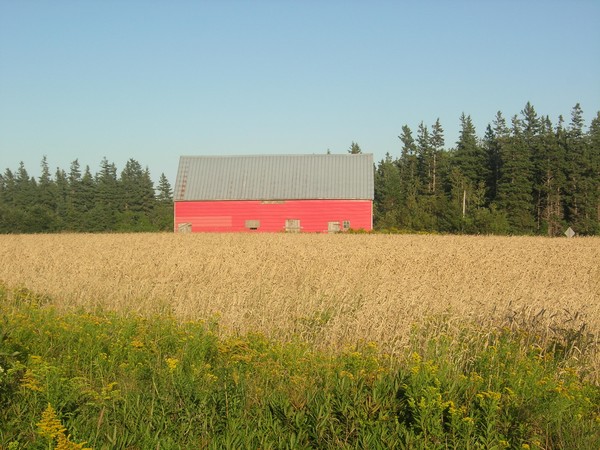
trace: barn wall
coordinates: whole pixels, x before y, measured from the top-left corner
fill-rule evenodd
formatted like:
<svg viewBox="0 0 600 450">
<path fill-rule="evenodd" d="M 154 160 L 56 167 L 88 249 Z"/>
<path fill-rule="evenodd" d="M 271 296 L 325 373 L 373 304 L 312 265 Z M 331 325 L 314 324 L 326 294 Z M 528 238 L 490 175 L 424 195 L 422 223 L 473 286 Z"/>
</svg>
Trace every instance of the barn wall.
<svg viewBox="0 0 600 450">
<path fill-rule="evenodd" d="M 191 232 L 216 232 L 249 231 L 246 227 L 246 221 L 253 220 L 261 221 L 258 231 L 269 232 L 284 231 L 286 219 L 299 219 L 302 232 L 328 232 L 328 222 L 338 221 L 342 226 L 343 221 L 350 221 L 350 227 L 354 229 L 362 228 L 366 230 L 372 230 L 372 200 L 288 200 L 284 201 L 183 201 L 175 202 L 175 231 L 179 229 L 180 224 L 191 223 Z"/>
</svg>

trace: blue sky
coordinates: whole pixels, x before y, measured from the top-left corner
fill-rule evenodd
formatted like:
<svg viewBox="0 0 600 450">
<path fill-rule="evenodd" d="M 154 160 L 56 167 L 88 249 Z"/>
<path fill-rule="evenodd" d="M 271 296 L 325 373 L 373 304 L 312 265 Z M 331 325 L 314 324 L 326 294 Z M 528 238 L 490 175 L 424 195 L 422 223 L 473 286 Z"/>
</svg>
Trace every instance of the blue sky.
<svg viewBox="0 0 600 450">
<path fill-rule="evenodd" d="M 388 152 L 399 157 L 401 127 L 406 124 L 415 132 L 420 122 L 431 126 L 439 116 L 450 149 L 458 137 L 459 117 L 463 112 L 472 116 L 480 137 L 498 109 L 507 117 L 520 113 L 527 101 L 555 123 L 561 113 L 568 122 L 573 105 L 581 103 L 587 126 L 600 107 L 600 2 L 592 0 L 502 1 L 265 1 L 74 1 L 0 0 L 0 170 L 15 169 L 22 160 L 31 175 L 38 176 L 41 158 L 46 155 L 51 168 L 67 168 L 76 157 L 95 174 L 104 156 L 121 170 L 130 157 L 149 167 L 155 181 L 163 171 L 174 185 L 179 155 L 191 155 L 346 152 L 353 140 L 378 160 Z"/>
</svg>

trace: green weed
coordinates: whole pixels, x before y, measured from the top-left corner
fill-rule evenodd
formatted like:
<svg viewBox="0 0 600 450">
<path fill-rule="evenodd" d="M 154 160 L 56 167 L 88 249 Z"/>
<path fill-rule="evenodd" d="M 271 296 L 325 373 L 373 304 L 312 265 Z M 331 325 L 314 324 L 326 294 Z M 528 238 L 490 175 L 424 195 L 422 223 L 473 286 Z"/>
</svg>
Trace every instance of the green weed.
<svg viewBox="0 0 600 450">
<path fill-rule="evenodd" d="M 573 331 L 555 332 L 552 338 L 520 325 L 482 329 L 468 323 L 451 330 L 443 317 L 414 330 L 411 342 L 403 355 L 384 355 L 375 343 L 364 343 L 331 355 L 315 349 L 311 338 L 283 344 L 259 334 L 226 337 L 218 334 L 215 320 L 180 322 L 169 316 L 142 317 L 104 312 L 59 313 L 44 301 L 23 301 L 23 295 L 1 288 L 0 303 L 4 312 L 0 333 L 0 448 L 46 449 L 55 445 L 87 446 L 96 449 L 278 448 L 536 449 L 600 449 L 600 388 L 586 377 L 585 362 L 570 350 L 580 345 Z M 326 317 L 310 318 L 309 327 L 326 321 Z M 40 433 L 40 428 L 54 430 L 56 434 Z M 35 300 L 35 294 L 28 292 L 26 298 Z"/>
</svg>

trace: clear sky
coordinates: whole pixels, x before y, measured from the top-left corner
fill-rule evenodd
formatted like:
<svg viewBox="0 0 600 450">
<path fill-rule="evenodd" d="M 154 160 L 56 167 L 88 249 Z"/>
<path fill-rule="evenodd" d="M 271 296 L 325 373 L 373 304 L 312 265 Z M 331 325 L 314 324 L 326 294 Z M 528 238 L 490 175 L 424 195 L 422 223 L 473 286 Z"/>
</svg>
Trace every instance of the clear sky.
<svg viewBox="0 0 600 450">
<path fill-rule="evenodd" d="M 399 157 L 401 127 L 406 124 L 415 132 L 421 121 L 430 126 L 439 117 L 445 132 L 447 149 L 455 145 L 461 112 L 471 115 L 480 137 L 499 109 L 507 118 L 520 113 L 527 101 L 555 123 L 561 113 L 568 123 L 573 105 L 581 103 L 587 126 L 600 108 L 600 0 L 412 1 L 262 1 L 72 0 L 66 1 L 0 0 L 0 171 L 16 169 L 22 160 L 30 174 L 38 177 L 41 158 L 46 155 L 53 173 L 57 166 L 66 170 L 75 158 L 96 173 L 104 156 L 121 171 L 129 157 L 148 167 L 155 182 L 163 171 L 174 185 L 179 155 L 193 155 L 346 152 L 353 140 L 378 160 L 388 152 Z"/>
</svg>

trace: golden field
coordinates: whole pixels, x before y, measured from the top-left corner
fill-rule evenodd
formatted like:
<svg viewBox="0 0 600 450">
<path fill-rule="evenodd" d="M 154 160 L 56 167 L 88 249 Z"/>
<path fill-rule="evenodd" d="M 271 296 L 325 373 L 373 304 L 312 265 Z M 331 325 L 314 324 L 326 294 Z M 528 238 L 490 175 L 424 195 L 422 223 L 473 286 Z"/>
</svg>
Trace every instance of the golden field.
<svg viewBox="0 0 600 450">
<path fill-rule="evenodd" d="M 277 339 L 299 336 L 326 348 L 337 348 L 359 341 L 375 341 L 392 353 L 400 349 L 405 342 L 412 326 L 424 323 L 433 317 L 444 317 L 445 326 L 470 322 L 484 325 L 534 322 L 549 329 L 566 326 L 598 335 L 600 331 L 600 238 L 553 239 L 538 237 L 519 237 L 399 235 L 178 234 L 63 234 L 59 235 L 0 235 L 0 280 L 10 287 L 24 287 L 40 294 L 47 294 L 58 308 L 91 310 L 106 309 L 144 314 L 169 313 L 182 320 L 216 320 L 223 332 L 260 332 Z"/>
</svg>

